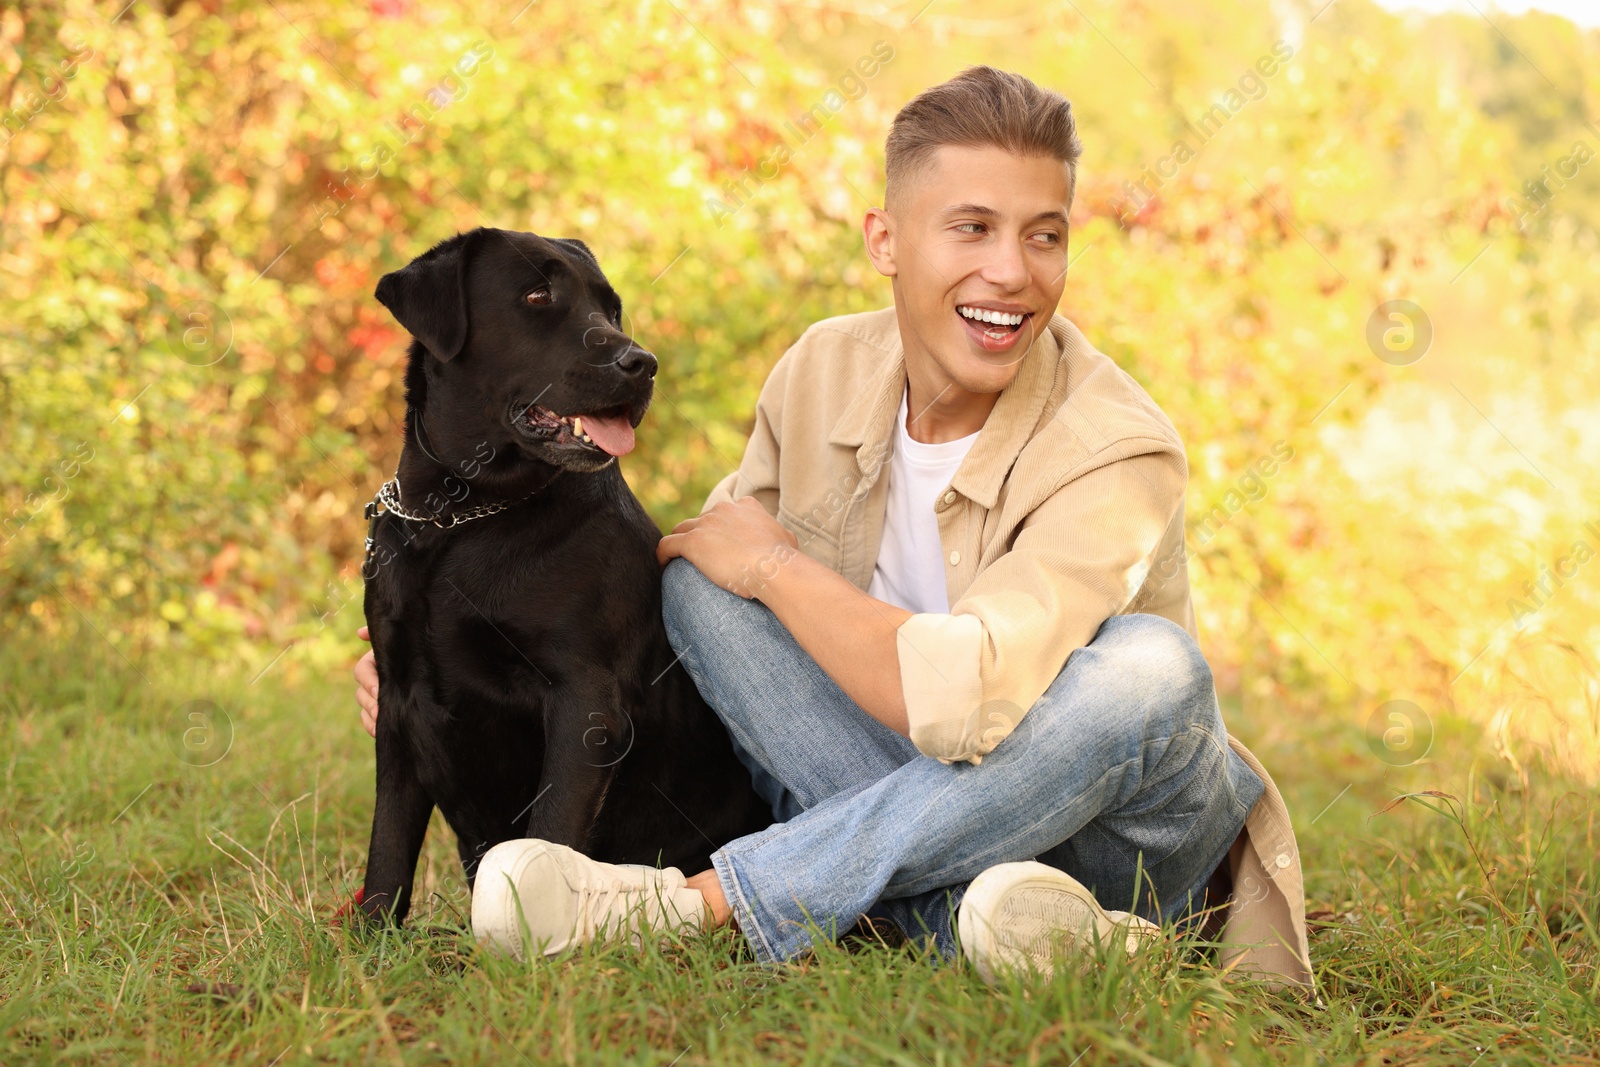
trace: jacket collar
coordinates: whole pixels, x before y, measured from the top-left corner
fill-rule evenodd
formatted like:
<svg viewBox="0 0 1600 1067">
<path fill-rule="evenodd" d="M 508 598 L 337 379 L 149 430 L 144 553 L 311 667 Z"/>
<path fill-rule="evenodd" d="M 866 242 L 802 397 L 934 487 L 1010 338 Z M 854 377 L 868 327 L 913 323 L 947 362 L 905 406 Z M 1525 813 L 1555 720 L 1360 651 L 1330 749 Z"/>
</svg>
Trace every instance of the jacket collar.
<svg viewBox="0 0 1600 1067">
<path fill-rule="evenodd" d="M 1022 359 L 1016 378 L 1001 392 L 978 437 L 951 482 L 952 488 L 986 509 L 995 507 L 1000 488 L 1025 444 L 1032 437 L 1052 391 L 1062 346 L 1054 316 L 1046 329 L 1040 333 Z M 878 465 L 887 457 L 895 431 L 894 423 L 907 380 L 903 347 L 896 328 L 893 345 L 867 379 L 858 395 L 834 423 L 829 435 L 829 443 L 855 447 L 862 471 Z M 880 457 L 877 465 L 870 462 L 874 456 Z"/>
</svg>

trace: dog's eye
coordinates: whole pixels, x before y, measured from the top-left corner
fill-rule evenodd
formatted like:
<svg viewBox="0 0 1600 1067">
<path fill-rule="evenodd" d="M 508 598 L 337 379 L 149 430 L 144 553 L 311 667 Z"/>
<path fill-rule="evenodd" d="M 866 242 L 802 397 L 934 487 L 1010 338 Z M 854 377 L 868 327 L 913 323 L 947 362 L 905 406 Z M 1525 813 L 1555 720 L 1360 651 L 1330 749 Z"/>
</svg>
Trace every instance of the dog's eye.
<svg viewBox="0 0 1600 1067">
<path fill-rule="evenodd" d="M 525 304 L 532 306 L 548 305 L 553 302 L 553 296 L 549 287 L 539 287 L 525 294 L 524 299 Z"/>
</svg>

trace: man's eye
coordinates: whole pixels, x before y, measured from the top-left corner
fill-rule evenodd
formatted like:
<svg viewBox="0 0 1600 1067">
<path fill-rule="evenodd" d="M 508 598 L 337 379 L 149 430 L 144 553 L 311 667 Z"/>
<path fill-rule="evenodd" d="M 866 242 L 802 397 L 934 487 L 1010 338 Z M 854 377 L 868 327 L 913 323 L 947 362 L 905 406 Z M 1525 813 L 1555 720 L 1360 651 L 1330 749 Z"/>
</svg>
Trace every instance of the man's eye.
<svg viewBox="0 0 1600 1067">
<path fill-rule="evenodd" d="M 547 287 L 540 287 L 526 293 L 523 299 L 526 305 L 533 306 L 547 305 L 553 302 L 553 295 L 551 289 Z"/>
<path fill-rule="evenodd" d="M 958 230 L 964 230 L 969 227 L 973 228 L 970 232 L 981 232 L 983 228 L 983 224 L 971 222 L 956 225 Z"/>
</svg>

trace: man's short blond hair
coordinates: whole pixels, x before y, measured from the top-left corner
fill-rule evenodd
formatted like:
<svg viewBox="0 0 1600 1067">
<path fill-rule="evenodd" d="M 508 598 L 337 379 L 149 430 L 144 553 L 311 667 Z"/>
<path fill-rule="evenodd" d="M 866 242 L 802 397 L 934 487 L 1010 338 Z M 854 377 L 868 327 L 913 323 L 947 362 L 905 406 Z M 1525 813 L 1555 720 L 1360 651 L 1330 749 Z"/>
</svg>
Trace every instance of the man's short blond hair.
<svg viewBox="0 0 1600 1067">
<path fill-rule="evenodd" d="M 1058 93 L 1042 88 L 1024 76 L 983 65 L 969 67 L 952 79 L 923 91 L 900 110 L 893 121 L 886 143 L 886 178 L 885 207 L 890 207 L 901 189 L 911 186 L 940 146 L 995 147 L 1018 155 L 1050 157 L 1067 164 L 1070 204 L 1075 192 L 1077 162 L 1082 150 L 1070 102 Z"/>
</svg>

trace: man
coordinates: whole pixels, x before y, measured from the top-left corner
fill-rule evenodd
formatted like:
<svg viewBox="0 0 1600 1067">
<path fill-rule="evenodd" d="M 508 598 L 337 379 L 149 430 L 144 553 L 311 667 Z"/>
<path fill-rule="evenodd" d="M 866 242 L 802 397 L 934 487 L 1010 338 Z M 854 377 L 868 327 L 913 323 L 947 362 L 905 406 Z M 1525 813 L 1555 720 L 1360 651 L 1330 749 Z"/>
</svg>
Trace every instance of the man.
<svg viewBox="0 0 1600 1067">
<path fill-rule="evenodd" d="M 667 632 L 699 689 L 723 720 L 776 824 L 725 845 L 703 873 L 605 865 L 547 841 L 506 841 L 482 858 L 473 901 L 473 928 L 487 942 L 520 953 L 525 931 L 548 952 L 626 928 L 678 929 L 736 923 L 759 960 L 781 962 L 866 917 L 887 921 L 946 956 L 968 955 L 984 978 L 1104 942 L 1132 952 L 1164 925 L 1195 918 L 1223 942 L 1222 964 L 1310 986 L 1299 858 L 1285 806 L 1260 763 L 1226 733 L 1197 636 L 1183 549 L 1186 457 L 1176 430 L 1144 390 L 1055 312 L 1063 292 L 1079 142 L 1069 102 L 1016 75 L 978 66 L 919 95 L 896 116 L 887 143 L 885 206 L 865 213 L 866 253 L 893 285 L 894 308 L 818 322 L 776 363 L 762 391 L 742 465 L 660 543 Z"/>
</svg>

